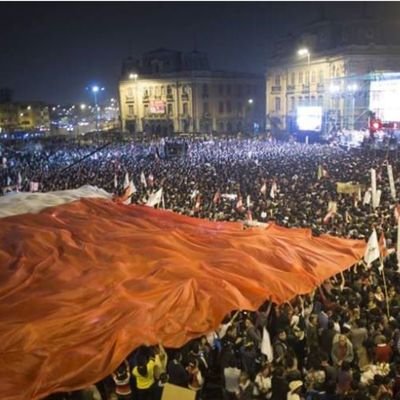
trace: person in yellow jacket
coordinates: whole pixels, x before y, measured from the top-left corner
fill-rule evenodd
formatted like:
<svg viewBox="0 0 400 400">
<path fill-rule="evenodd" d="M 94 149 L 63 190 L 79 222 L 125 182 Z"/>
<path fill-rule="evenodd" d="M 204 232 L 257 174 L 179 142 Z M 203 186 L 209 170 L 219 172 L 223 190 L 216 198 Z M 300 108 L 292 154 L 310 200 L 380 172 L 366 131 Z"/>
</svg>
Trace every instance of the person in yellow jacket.
<svg viewBox="0 0 400 400">
<path fill-rule="evenodd" d="M 133 368 L 132 373 L 136 378 L 137 396 L 137 400 L 153 400 L 155 395 L 154 392 L 154 385 L 156 380 L 159 376 L 159 369 L 156 364 L 154 359 L 141 355 L 138 359 L 138 364 Z"/>
</svg>

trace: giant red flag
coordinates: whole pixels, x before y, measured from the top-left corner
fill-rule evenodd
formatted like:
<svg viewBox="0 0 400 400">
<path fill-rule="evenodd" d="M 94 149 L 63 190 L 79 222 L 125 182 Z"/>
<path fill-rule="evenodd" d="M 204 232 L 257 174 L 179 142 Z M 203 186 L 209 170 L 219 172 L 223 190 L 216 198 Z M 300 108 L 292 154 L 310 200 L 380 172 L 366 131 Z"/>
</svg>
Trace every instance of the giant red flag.
<svg viewBox="0 0 400 400">
<path fill-rule="evenodd" d="M 163 343 L 168 347 L 177 347 L 216 328 L 227 313 L 236 309 L 256 310 L 268 297 L 280 304 L 298 295 L 308 293 L 327 278 L 351 266 L 362 258 L 366 243 L 327 236 L 313 237 L 308 229 L 288 229 L 272 225 L 264 229 L 257 228 L 244 230 L 241 223 L 215 222 L 182 216 L 174 213 L 142 206 L 129 206 L 102 199 L 83 199 L 45 209 L 36 214 L 16 215 L 0 219 L 0 389 L 2 400 L 39 399 L 53 392 L 82 388 L 109 375 L 131 351 L 143 343 Z"/>
</svg>

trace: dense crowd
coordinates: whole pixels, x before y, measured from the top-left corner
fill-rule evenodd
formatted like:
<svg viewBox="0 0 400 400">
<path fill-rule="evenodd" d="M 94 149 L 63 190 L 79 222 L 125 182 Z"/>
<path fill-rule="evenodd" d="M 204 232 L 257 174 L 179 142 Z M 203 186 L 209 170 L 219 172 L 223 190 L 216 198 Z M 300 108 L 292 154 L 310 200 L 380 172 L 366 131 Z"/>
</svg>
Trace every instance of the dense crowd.
<svg viewBox="0 0 400 400">
<path fill-rule="evenodd" d="M 135 189 L 131 202 L 144 204 L 151 194 L 163 187 L 163 207 L 182 214 L 215 220 L 235 221 L 252 219 L 262 222 L 275 222 L 286 227 L 311 227 L 314 234 L 326 233 L 351 238 L 368 239 L 373 227 L 386 237 L 387 246 L 392 247 L 397 241 L 397 223 L 393 211 L 396 205 L 391 196 L 386 164 L 390 163 L 393 167 L 396 191 L 400 190 L 399 161 L 393 152 L 367 150 L 362 148 L 345 149 L 335 145 L 276 143 L 268 139 L 185 140 L 188 153 L 175 157 L 166 157 L 165 142 L 121 144 L 112 144 L 96 152 L 96 145 L 81 147 L 72 144 L 48 143 L 24 151 L 5 146 L 2 151 L 3 167 L 0 171 L 0 184 L 4 192 L 14 189 L 29 191 L 31 182 L 38 182 L 40 191 L 71 189 L 90 184 L 120 195 L 124 192 L 125 176 L 133 181 Z M 197 399 L 269 399 L 276 400 L 369 399 L 373 400 L 400 399 L 400 282 L 395 253 L 385 259 L 386 288 L 378 264 L 368 268 L 361 263 L 343 274 L 327 281 L 310 296 L 300 296 L 289 303 L 279 306 L 267 302 L 256 312 L 239 311 L 226 317 L 218 330 L 191 342 L 180 349 L 164 349 L 162 345 L 137 348 L 111 376 L 87 390 L 56 396 L 60 398 L 117 399 L 160 399 L 165 382 L 195 390 Z M 377 170 L 377 186 L 382 192 L 379 206 L 375 208 L 363 196 L 337 193 L 336 182 L 356 182 L 368 189 L 371 185 L 370 168 Z M 336 201 L 337 211 L 327 220 L 328 203 Z M 268 346 L 268 335 L 271 339 L 272 349 Z"/>
</svg>

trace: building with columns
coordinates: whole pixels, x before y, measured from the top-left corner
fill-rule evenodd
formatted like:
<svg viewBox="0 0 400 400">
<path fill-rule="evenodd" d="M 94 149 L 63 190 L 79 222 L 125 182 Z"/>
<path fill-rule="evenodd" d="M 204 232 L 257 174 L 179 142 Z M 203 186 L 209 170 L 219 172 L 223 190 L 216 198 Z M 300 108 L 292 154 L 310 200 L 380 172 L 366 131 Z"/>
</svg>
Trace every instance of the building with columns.
<svg viewBox="0 0 400 400">
<path fill-rule="evenodd" d="M 400 69 L 400 25 L 398 21 L 382 21 L 366 17 L 356 19 L 346 19 L 334 21 L 323 18 L 307 26 L 297 35 L 283 38 L 276 43 L 266 75 L 266 124 L 272 129 L 294 132 L 298 129 L 297 122 L 299 106 L 322 107 L 322 120 L 321 131 L 328 132 L 336 128 L 362 129 L 367 127 L 370 113 L 371 98 L 378 93 L 372 93 L 372 83 L 395 75 Z"/>
<path fill-rule="evenodd" d="M 215 71 L 210 69 L 207 55 L 197 51 L 187 53 L 173 50 L 160 49 L 144 54 L 140 60 L 129 59 L 124 62 L 119 87 L 119 95 L 122 129 L 132 133 L 143 132 L 163 136 L 175 133 L 217 133 L 259 132 L 264 130 L 265 100 L 265 82 L 262 76 L 246 73 Z"/>
</svg>

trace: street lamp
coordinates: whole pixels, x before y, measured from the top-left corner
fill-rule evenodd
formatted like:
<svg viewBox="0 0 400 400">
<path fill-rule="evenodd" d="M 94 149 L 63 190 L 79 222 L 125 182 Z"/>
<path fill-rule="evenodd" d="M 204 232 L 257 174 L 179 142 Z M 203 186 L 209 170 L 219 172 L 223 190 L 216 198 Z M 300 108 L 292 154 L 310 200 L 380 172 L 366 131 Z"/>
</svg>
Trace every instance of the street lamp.
<svg viewBox="0 0 400 400">
<path fill-rule="evenodd" d="M 96 110 L 96 133 L 100 132 L 99 131 L 98 129 L 99 121 L 99 117 L 100 117 L 99 113 L 98 98 L 98 94 L 106 89 L 97 85 L 94 85 L 90 87 L 90 89 L 94 97 L 94 101 Z"/>
<path fill-rule="evenodd" d="M 129 79 L 135 79 L 135 81 L 138 77 L 138 74 L 134 73 L 130 73 L 129 75 Z"/>
<path fill-rule="evenodd" d="M 297 53 L 299 57 L 305 57 L 306 55 L 308 62 L 308 67 L 310 64 L 310 53 L 308 49 L 306 48 L 303 48 L 299 49 Z"/>
</svg>

